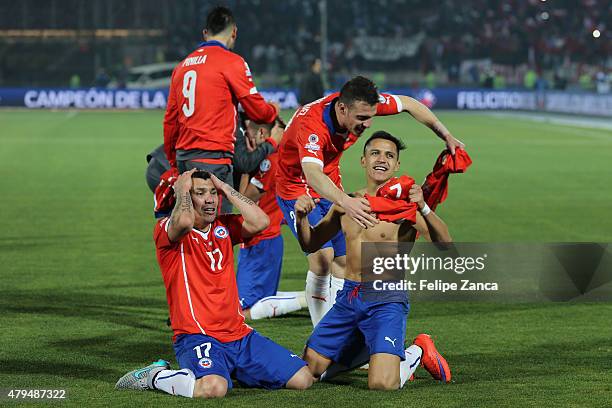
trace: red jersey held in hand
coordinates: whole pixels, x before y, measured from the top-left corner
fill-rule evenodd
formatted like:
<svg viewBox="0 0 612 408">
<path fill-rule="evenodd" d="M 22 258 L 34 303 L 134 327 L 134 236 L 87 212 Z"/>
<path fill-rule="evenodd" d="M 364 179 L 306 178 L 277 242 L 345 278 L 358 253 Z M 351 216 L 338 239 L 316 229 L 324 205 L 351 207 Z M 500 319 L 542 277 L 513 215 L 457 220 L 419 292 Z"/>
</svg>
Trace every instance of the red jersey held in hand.
<svg viewBox="0 0 612 408">
<path fill-rule="evenodd" d="M 403 175 L 399 178 L 393 177 L 385 184 L 378 189 L 375 197 L 365 195 L 365 198 L 369 201 L 371 209 L 381 221 L 393 222 L 408 221 L 414 224 L 416 221 L 416 213 L 418 206 L 416 203 L 409 202 L 409 193 L 410 189 L 414 183 L 414 178 Z"/>
<path fill-rule="evenodd" d="M 454 157 L 448 150 L 444 150 L 437 159 L 432 172 L 428 174 L 422 187 L 425 200 L 429 207 L 433 210 L 446 199 L 448 192 L 448 179 L 450 173 L 464 173 L 472 163 L 472 161 L 465 149 L 456 148 Z"/>
</svg>

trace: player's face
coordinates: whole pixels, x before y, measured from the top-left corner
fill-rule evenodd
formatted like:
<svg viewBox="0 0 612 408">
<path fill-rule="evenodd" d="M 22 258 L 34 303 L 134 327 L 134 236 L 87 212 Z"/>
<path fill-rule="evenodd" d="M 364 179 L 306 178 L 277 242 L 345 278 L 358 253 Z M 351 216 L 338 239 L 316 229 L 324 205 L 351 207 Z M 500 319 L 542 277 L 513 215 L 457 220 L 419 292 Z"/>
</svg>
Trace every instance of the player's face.
<svg viewBox="0 0 612 408">
<path fill-rule="evenodd" d="M 372 120 L 376 113 L 376 105 L 370 105 L 362 101 L 357 101 L 348 106 L 341 103 L 339 106 L 339 115 L 338 120 L 341 125 L 357 136 L 359 136 L 372 125 Z"/>
<path fill-rule="evenodd" d="M 252 121 L 248 120 L 246 123 L 246 136 L 250 141 L 253 146 L 258 146 L 264 142 L 269 135 L 266 131 L 266 129 L 261 127 L 257 127 Z"/>
<path fill-rule="evenodd" d="M 399 158 L 397 148 L 393 142 L 383 139 L 374 139 L 368 144 L 364 155 L 361 160 L 361 165 L 366 171 L 366 175 L 368 179 L 376 181 L 378 183 L 383 183 L 390 179 L 399 169 Z"/>
<path fill-rule="evenodd" d="M 201 220 L 205 223 L 213 223 L 217 216 L 218 196 L 217 190 L 210 179 L 205 180 L 200 178 L 193 178 L 192 183 L 191 196 L 196 216 L 196 221 Z"/>
</svg>

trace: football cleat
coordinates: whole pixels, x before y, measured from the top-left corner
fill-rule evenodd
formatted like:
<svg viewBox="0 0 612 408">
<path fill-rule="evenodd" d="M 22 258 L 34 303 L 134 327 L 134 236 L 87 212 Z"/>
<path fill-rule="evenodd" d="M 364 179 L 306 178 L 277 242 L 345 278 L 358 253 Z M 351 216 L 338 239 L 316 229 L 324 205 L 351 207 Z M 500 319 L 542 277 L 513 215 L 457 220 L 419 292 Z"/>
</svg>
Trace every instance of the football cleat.
<svg viewBox="0 0 612 408">
<path fill-rule="evenodd" d="M 117 382 L 114 389 L 121 390 L 127 389 L 134 390 L 139 390 L 143 391 L 153 389 L 152 382 L 153 377 L 159 372 L 170 368 L 170 364 L 166 361 L 161 359 L 149 365 L 149 366 L 131 371 L 122 376 Z"/>
<path fill-rule="evenodd" d="M 415 339 L 413 343 L 421 348 L 423 353 L 421 361 L 421 365 L 431 374 L 434 379 L 449 383 L 451 380 L 451 372 L 447 362 L 438 352 L 430 336 L 426 334 L 419 334 Z"/>
</svg>

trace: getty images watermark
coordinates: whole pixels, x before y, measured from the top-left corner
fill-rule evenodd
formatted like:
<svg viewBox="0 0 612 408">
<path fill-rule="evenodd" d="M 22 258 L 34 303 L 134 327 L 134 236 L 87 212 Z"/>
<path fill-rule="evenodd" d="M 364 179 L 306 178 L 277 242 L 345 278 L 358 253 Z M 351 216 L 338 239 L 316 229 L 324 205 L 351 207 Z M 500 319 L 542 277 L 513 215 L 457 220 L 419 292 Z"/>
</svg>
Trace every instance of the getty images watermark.
<svg viewBox="0 0 612 408">
<path fill-rule="evenodd" d="M 413 276 L 418 273 L 440 271 L 452 272 L 458 275 L 462 275 L 467 272 L 482 271 L 486 268 L 487 253 L 477 257 L 467 256 L 460 256 L 456 257 L 446 256 L 429 256 L 422 253 L 416 256 L 412 256 L 406 253 L 398 253 L 390 257 L 374 257 L 372 271 L 374 275 L 382 275 L 387 271 L 403 271 L 407 275 Z M 381 279 L 377 279 L 372 282 L 373 289 L 381 291 L 393 290 L 424 291 L 435 291 L 443 293 L 449 291 L 496 291 L 500 288 L 498 282 L 484 282 L 462 279 L 458 283 L 441 279 L 402 279 L 398 281 L 389 281 Z"/>
<path fill-rule="evenodd" d="M 442 245 L 429 243 L 362 243 L 361 271 L 364 294 L 372 300 L 398 299 L 400 293 L 409 294 L 409 298 L 427 300 L 451 300 L 521 302 L 548 301 L 612 301 L 612 245 L 595 243 L 526 244 L 491 244 L 459 243 Z"/>
</svg>

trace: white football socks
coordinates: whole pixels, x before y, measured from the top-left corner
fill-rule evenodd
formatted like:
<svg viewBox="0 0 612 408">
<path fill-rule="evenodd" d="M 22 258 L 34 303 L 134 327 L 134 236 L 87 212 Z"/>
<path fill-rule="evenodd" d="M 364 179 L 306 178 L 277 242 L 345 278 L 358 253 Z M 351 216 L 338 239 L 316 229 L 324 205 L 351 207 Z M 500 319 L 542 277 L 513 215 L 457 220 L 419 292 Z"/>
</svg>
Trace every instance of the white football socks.
<svg viewBox="0 0 612 408">
<path fill-rule="evenodd" d="M 416 345 L 412 345 L 404 350 L 405 356 L 405 360 L 400 362 L 400 388 L 402 388 L 406 382 L 412 375 L 420 364 L 422 355 L 422 349 Z"/>
<path fill-rule="evenodd" d="M 332 306 L 333 302 L 330 298 L 330 276 L 317 276 L 313 271 L 308 271 L 306 279 L 306 284 L 305 288 L 306 300 L 310 314 L 313 326 L 314 328 Z"/>
<path fill-rule="evenodd" d="M 263 298 L 254 304 L 250 309 L 250 317 L 254 320 L 276 317 L 299 310 L 302 308 L 297 295 L 289 296 L 280 296 L 271 296 Z"/>
<path fill-rule="evenodd" d="M 192 371 L 188 369 L 183 369 L 179 370 L 163 370 L 158 373 L 153 380 L 153 387 L 172 395 L 177 395 L 189 398 L 192 398 L 196 379 Z"/>
<path fill-rule="evenodd" d="M 340 278 L 337 278 L 332 275 L 331 278 L 330 293 L 330 297 L 332 305 L 335 303 L 336 296 L 338 291 L 342 290 L 344 285 L 344 279 Z"/>
</svg>

